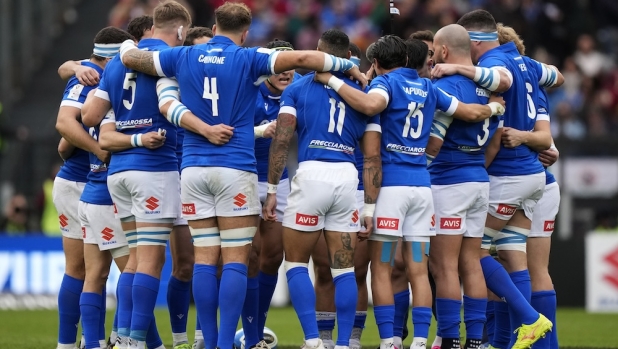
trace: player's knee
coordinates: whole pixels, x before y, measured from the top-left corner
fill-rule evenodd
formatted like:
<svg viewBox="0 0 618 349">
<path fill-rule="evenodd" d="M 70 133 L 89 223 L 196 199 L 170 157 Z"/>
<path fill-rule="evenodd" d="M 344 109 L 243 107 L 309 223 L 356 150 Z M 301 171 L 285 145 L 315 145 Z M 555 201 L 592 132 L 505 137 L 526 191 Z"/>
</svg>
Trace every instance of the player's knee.
<svg viewBox="0 0 618 349">
<path fill-rule="evenodd" d="M 65 274 L 66 274 L 72 277 L 80 280 L 84 280 L 85 278 L 86 273 L 85 266 L 83 258 L 76 260 L 67 261 L 65 267 Z"/>
<path fill-rule="evenodd" d="M 192 280 L 193 268 L 194 264 L 188 260 L 193 260 L 193 258 L 183 258 L 181 263 L 174 264 L 173 267 L 172 275 L 179 280 L 186 282 Z"/>
<path fill-rule="evenodd" d="M 260 269 L 264 272 L 268 274 L 275 274 L 278 270 L 282 263 L 283 259 L 283 251 L 262 251 L 260 258 Z"/>
<path fill-rule="evenodd" d="M 315 265 L 314 267 L 315 275 L 315 281 L 316 285 L 328 285 L 332 283 L 333 279 L 330 266 L 326 265 L 318 265 L 320 266 Z"/>
</svg>

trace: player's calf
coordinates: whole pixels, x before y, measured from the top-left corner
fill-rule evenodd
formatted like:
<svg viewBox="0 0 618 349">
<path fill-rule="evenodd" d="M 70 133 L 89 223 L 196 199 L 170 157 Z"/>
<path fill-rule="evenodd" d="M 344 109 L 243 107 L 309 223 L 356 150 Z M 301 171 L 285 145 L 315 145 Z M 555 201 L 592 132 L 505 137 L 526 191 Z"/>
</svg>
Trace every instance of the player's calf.
<svg viewBox="0 0 618 349">
<path fill-rule="evenodd" d="M 191 295 L 191 280 L 193 273 L 194 257 L 191 236 L 186 220 L 180 218 L 175 221 L 170 238 L 170 247 L 172 258 L 172 274 L 169 279 L 167 293 L 167 300 L 172 330 L 173 346 L 176 347 L 183 345 L 188 346 L 187 327 L 188 312 Z"/>
<path fill-rule="evenodd" d="M 428 269 L 429 237 L 423 237 L 417 236 L 408 241 L 404 241 L 402 249 L 408 277 L 414 295 L 412 307 L 412 320 L 414 328 L 414 334 L 413 343 L 411 348 L 417 348 L 426 346 L 429 327 L 432 316 L 431 306 L 432 302 L 432 295 L 428 277 Z"/>
</svg>

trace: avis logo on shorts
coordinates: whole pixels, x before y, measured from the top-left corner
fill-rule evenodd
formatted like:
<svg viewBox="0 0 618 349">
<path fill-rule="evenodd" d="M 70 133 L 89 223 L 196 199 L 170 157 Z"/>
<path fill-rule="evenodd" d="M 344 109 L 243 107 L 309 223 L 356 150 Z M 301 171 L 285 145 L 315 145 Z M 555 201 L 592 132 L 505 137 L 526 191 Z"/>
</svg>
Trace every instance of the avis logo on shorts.
<svg viewBox="0 0 618 349">
<path fill-rule="evenodd" d="M 152 196 L 145 200 L 145 205 L 146 211 L 145 209 L 145 214 L 160 214 L 162 210 L 157 210 L 160 206 L 159 202 L 161 201 L 153 196 Z"/>
<path fill-rule="evenodd" d="M 453 217 L 454 218 L 441 217 L 440 220 L 440 229 L 444 229 L 449 230 L 447 229 L 456 230 L 461 229 L 461 218 L 457 218 Z"/>
<path fill-rule="evenodd" d="M 186 215 L 194 215 L 196 214 L 196 210 L 195 205 L 196 204 L 192 203 L 187 204 L 183 203 L 182 206 L 182 213 Z"/>
<path fill-rule="evenodd" d="M 302 213 L 296 213 L 296 224 L 306 226 L 317 226 L 318 222 L 318 216 L 301 214 Z"/>
<path fill-rule="evenodd" d="M 399 219 L 392 218 L 378 217 L 377 218 L 377 229 L 398 230 L 399 223 Z"/>
<path fill-rule="evenodd" d="M 554 230 L 555 221 L 544 221 L 544 232 L 553 232 Z"/>
<path fill-rule="evenodd" d="M 497 208 L 496 212 L 503 215 L 512 216 L 516 211 L 516 207 L 505 204 L 499 204 Z"/>
<path fill-rule="evenodd" d="M 241 211 L 246 210 L 249 208 L 245 205 L 247 204 L 246 195 L 239 193 L 233 199 L 233 203 L 236 207 L 233 208 L 233 211 Z"/>
</svg>

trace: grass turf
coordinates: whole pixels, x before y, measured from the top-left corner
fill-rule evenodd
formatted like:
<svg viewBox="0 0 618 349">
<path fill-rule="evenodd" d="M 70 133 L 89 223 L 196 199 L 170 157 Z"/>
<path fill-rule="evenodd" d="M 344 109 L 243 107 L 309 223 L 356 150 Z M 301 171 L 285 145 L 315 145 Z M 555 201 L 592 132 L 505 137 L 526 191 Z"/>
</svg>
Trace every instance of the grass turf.
<svg viewBox="0 0 618 349">
<path fill-rule="evenodd" d="M 560 308 L 558 312 L 558 332 L 561 348 L 618 348 L 618 314 L 587 314 L 583 309 L 571 308 Z M 57 328 L 57 313 L 52 310 L 45 310 L 25 311 L 0 311 L 0 349 L 10 348 L 31 349 L 54 348 L 56 344 Z M 267 326 L 275 331 L 278 337 L 280 349 L 297 348 L 302 344 L 302 331 L 293 309 L 289 308 L 274 308 L 270 310 Z M 379 339 L 373 316 L 370 308 L 367 320 L 367 327 L 363 333 L 362 342 L 365 348 L 374 348 L 378 346 Z M 159 331 L 167 348 L 171 348 L 171 331 L 166 309 L 157 309 L 156 314 Z M 188 329 L 193 329 L 195 325 L 195 312 L 193 308 L 189 317 Z M 107 329 L 111 329 L 112 312 L 108 312 Z M 435 334 L 435 326 L 431 327 L 430 342 Z M 193 331 L 189 330 L 189 338 L 193 338 Z M 407 347 L 411 340 L 411 336 L 405 342 Z M 411 330 L 411 323 L 407 324 Z"/>
</svg>

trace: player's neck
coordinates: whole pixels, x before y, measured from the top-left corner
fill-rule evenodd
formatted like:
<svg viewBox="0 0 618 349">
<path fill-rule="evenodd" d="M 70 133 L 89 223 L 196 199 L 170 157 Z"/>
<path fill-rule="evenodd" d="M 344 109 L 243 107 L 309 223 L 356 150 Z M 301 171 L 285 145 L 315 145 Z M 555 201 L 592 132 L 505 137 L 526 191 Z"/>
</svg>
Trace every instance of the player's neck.
<svg viewBox="0 0 618 349">
<path fill-rule="evenodd" d="M 467 56 L 457 56 L 449 57 L 445 62 L 445 63 L 452 64 L 457 64 L 462 65 L 473 66 L 473 64 L 470 56 L 469 55 Z"/>
<path fill-rule="evenodd" d="M 106 61 L 104 59 L 103 61 L 99 61 L 93 58 L 91 58 L 90 57 L 89 62 L 96 65 L 102 69 L 104 69 Z"/>
<path fill-rule="evenodd" d="M 276 88 L 267 80 L 264 83 L 269 91 L 271 96 L 280 96 L 282 93 L 282 91 Z"/>
<path fill-rule="evenodd" d="M 178 46 L 177 34 L 173 34 L 167 33 L 161 31 L 157 31 L 156 28 L 151 38 L 161 40 L 165 42 L 168 46 L 173 47 Z"/>
<path fill-rule="evenodd" d="M 482 46 L 481 55 L 485 54 L 488 51 L 500 46 L 499 42 L 497 41 L 488 41 L 480 43 Z"/>
</svg>

